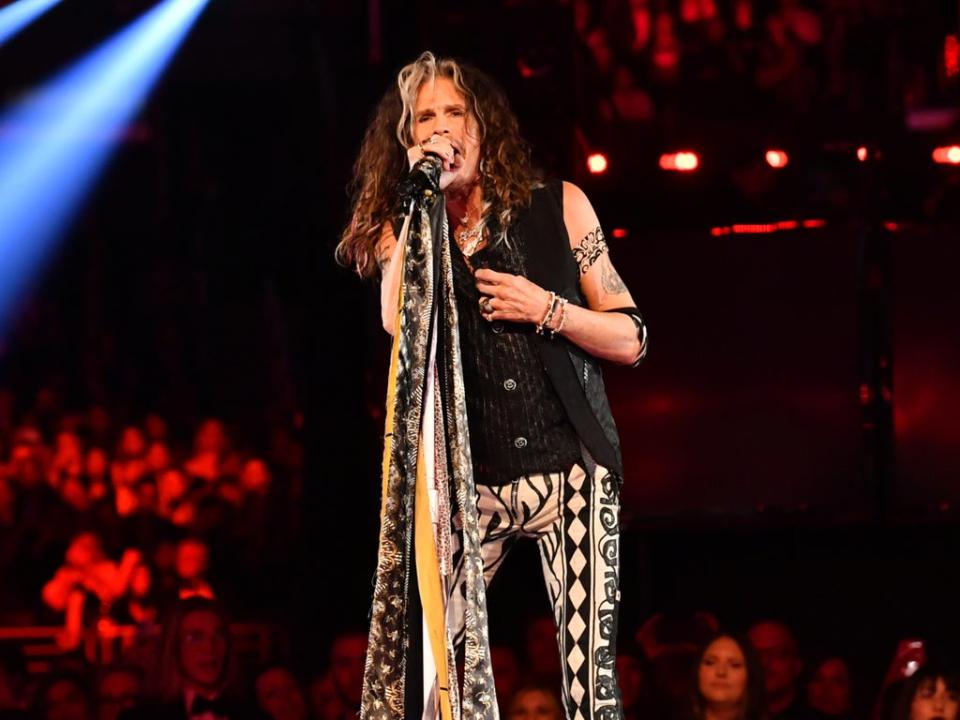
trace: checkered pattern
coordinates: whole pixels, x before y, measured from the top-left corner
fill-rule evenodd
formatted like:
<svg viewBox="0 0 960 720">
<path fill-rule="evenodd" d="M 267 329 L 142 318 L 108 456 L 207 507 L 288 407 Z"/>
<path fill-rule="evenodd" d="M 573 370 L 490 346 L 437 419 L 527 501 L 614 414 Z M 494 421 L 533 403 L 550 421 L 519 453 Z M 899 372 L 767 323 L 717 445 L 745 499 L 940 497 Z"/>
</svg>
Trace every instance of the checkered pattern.
<svg viewBox="0 0 960 720">
<path fill-rule="evenodd" d="M 545 582 L 554 611 L 564 675 L 563 696 L 567 720 L 621 720 L 622 713 L 615 669 L 616 622 L 619 605 L 619 481 L 600 466 L 590 475 L 578 465 L 568 472 L 525 476 L 506 486 L 477 486 L 484 569 L 488 584 L 515 541 L 521 537 L 535 538 L 539 545 Z M 456 554 L 450 620 L 457 618 L 461 601 L 459 558 Z M 452 627 L 456 643 L 462 638 L 462 628 Z"/>
</svg>

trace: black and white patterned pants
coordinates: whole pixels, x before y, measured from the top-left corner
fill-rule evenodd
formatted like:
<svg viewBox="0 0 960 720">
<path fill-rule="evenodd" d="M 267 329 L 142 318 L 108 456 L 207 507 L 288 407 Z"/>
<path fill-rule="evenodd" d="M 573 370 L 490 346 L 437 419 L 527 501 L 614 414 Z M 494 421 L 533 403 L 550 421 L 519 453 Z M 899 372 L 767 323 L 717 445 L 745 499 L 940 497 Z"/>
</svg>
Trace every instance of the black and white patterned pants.
<svg viewBox="0 0 960 720">
<path fill-rule="evenodd" d="M 536 538 L 539 547 L 544 577 L 554 613 L 563 675 L 563 696 L 567 720 L 620 720 L 622 713 L 615 666 L 617 623 L 619 607 L 619 479 L 598 465 L 591 476 L 578 463 L 568 472 L 524 476 L 505 486 L 477 485 L 481 546 L 486 582 L 488 586 L 514 541 L 520 537 Z M 455 553 L 452 601 L 454 616 L 460 616 L 459 556 Z M 462 641 L 462 628 L 454 628 L 455 643 Z"/>
</svg>

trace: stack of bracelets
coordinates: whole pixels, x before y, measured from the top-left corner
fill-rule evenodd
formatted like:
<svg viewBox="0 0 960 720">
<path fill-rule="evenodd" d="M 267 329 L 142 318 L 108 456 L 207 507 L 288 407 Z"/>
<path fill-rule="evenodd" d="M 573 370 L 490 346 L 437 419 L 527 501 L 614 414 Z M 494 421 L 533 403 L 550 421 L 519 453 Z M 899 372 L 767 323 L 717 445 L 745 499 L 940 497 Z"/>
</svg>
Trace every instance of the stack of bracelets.
<svg viewBox="0 0 960 720">
<path fill-rule="evenodd" d="M 543 318 L 536 327 L 536 334 L 541 335 L 545 334 L 551 339 L 562 331 L 566 318 L 566 311 L 567 299 L 557 295 L 556 292 L 550 291 L 550 299 L 547 310 Z M 547 326 L 551 321 L 557 312 L 559 305 L 560 319 L 558 325 L 554 330 Z"/>
</svg>

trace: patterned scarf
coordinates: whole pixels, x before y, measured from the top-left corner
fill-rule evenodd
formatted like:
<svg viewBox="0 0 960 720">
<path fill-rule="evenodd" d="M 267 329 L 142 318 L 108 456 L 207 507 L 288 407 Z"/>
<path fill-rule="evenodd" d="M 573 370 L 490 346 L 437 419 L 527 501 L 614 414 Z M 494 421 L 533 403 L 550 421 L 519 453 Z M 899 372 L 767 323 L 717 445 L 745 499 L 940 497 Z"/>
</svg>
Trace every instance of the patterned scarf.
<svg viewBox="0 0 960 720">
<path fill-rule="evenodd" d="M 427 637 L 425 679 L 435 679 L 433 703 L 442 720 L 499 720 L 491 666 L 484 580 L 466 412 L 449 238 L 443 195 L 429 193 L 418 201 L 401 232 L 400 242 L 404 241 L 402 277 L 391 356 L 382 475 L 381 531 L 360 717 L 371 720 L 405 720 L 406 693 L 424 693 L 421 687 L 404 687 L 410 644 L 419 644 L 417 624 L 410 628 L 408 608 L 414 593 L 419 593 Z M 466 591 L 464 618 L 465 669 L 462 690 L 458 687 L 451 628 L 456 619 L 448 618 L 451 519 L 457 517 L 459 529 Z"/>
</svg>

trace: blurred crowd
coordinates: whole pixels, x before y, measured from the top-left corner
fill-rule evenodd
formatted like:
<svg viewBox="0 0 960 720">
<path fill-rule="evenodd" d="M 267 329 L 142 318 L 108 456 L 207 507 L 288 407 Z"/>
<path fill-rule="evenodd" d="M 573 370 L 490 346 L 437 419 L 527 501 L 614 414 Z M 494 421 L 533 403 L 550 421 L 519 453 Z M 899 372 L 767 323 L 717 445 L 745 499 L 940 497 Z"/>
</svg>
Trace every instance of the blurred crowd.
<svg viewBox="0 0 960 720">
<path fill-rule="evenodd" d="M 960 671 L 927 653 L 923 640 L 901 640 L 880 687 L 864 688 L 859 671 L 844 656 L 829 652 L 803 653 L 791 627 L 775 618 L 756 621 L 743 633 L 724 631 L 710 613 L 700 612 L 685 617 L 653 615 L 635 633 L 622 636 L 616 658 L 625 720 L 846 720 L 957 720 L 960 703 Z M 362 629 L 342 632 L 333 639 L 318 670 L 303 675 L 281 656 L 262 659 L 256 665 L 243 667 L 235 650 L 229 615 L 218 601 L 197 594 L 179 600 L 168 610 L 162 642 L 154 654 L 95 668 L 73 657 L 42 678 L 27 675 L 22 657 L 6 651 L 0 658 L 0 718 L 50 720 L 133 720 L 154 718 L 300 720 L 346 720 L 357 716 L 361 695 L 367 639 Z M 493 645 L 492 658 L 501 717 L 511 720 L 563 720 L 559 691 L 561 669 L 552 617 L 533 618 L 515 643 Z"/>
<path fill-rule="evenodd" d="M 365 629 L 332 623 L 333 641 L 322 651 L 307 637 L 281 591 L 299 536 L 303 465 L 296 424 L 276 430 L 260 454 L 237 445 L 223 420 L 208 418 L 189 429 L 172 430 L 161 416 L 151 413 L 135 423 L 117 421 L 103 406 L 65 413 L 42 390 L 29 410 L 15 415 L 11 394 L 0 391 L 0 529 L 2 628 L 57 627 L 56 652 L 42 671 L 30 672 L 30 656 L 12 634 L 0 637 L 0 719 L 67 720 L 269 718 L 273 720 L 343 720 L 357 716 L 367 641 Z M 774 619 L 757 621 L 743 632 L 727 632 L 711 613 L 652 616 L 638 628 L 622 627 L 617 662 L 626 720 L 822 720 L 826 718 L 876 720 L 958 720 L 960 675 L 917 637 L 900 642 L 883 680 L 867 686 L 864 672 L 837 650 L 803 648 L 789 625 Z M 498 638 L 491 652 L 502 716 L 512 720 L 561 719 L 561 661 L 557 653 L 553 617 L 529 618 L 509 641 Z M 107 661 L 90 652 L 83 639 L 108 636 L 119 628 L 131 629 L 141 641 L 128 642 Z M 275 640 L 242 654 L 237 620 L 256 620 Z"/>
<path fill-rule="evenodd" d="M 42 389 L 31 407 L 16 417 L 12 394 L 0 390 L 0 577 L 17 579 L 0 583 L 0 625 L 63 625 L 59 643 L 66 648 L 78 647 L 83 631 L 117 624 L 152 625 L 176 600 L 193 595 L 229 599 L 255 613 L 269 604 L 268 590 L 248 578 L 271 575 L 281 582 L 299 531 L 302 455 L 295 425 L 276 428 L 261 453 L 236 445 L 223 421 L 208 417 L 195 427 L 169 427 L 165 418 L 151 413 L 138 422 L 119 421 L 102 405 L 69 412 L 60 409 L 54 393 Z"/>
<path fill-rule="evenodd" d="M 794 122 L 815 112 L 835 122 L 844 114 L 863 119 L 930 103 L 947 91 L 951 80 L 936 72 L 936 59 L 952 27 L 935 12 L 911 14 L 908 7 L 876 0 L 572 0 L 578 47 L 587 80 L 583 85 L 585 107 L 600 107 L 603 121 L 648 122 L 658 118 L 673 125 L 679 114 L 694 118 L 699 126 L 719 115 L 734 123 L 750 114 L 762 113 L 767 120 Z"/>
</svg>

